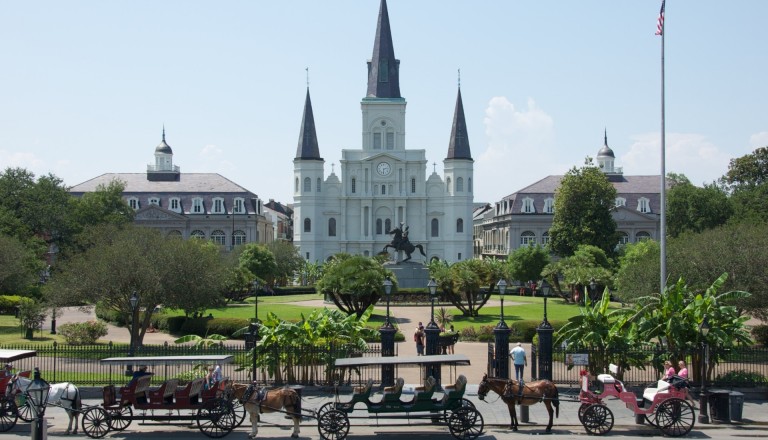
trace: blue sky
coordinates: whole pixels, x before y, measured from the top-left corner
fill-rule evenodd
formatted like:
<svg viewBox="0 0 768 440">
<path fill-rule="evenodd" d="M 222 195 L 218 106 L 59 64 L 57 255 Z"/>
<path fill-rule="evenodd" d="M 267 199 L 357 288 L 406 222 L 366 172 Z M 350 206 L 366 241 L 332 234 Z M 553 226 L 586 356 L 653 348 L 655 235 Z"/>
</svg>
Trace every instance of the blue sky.
<svg viewBox="0 0 768 440">
<path fill-rule="evenodd" d="M 342 149 L 361 148 L 361 101 L 366 91 L 366 60 L 371 57 L 379 0 L 279 1 L 5 1 L 0 16 L 0 167 L 24 167 L 39 175 L 53 172 L 71 186 L 107 172 L 145 172 L 164 127 L 182 172 L 218 172 L 266 199 L 292 203 L 292 174 L 308 72 L 320 148 L 328 175 L 334 162 L 337 171 Z M 599 151 L 607 127 L 608 141 L 626 175 L 659 174 L 660 112 L 660 37 L 654 35 L 661 0 L 483 0 L 388 0 L 396 56 L 401 60 L 401 93 L 407 99 L 406 147 L 426 150 L 427 159 L 440 173 L 447 150 L 456 95 L 458 68 L 475 169 L 475 202 L 493 202 L 550 174 L 561 174 Z M 667 171 L 685 174 L 696 184 L 712 181 L 727 172 L 728 161 L 768 144 L 768 120 L 766 116 L 768 56 L 764 28 L 768 18 L 768 1 L 668 0 L 666 10 L 666 101 Z"/>
</svg>

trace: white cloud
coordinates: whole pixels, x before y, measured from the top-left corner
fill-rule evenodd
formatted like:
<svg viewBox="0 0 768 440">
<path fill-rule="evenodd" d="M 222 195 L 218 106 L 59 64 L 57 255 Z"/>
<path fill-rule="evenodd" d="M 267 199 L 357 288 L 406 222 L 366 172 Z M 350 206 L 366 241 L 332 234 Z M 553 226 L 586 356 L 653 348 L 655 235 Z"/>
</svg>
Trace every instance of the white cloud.
<svg viewBox="0 0 768 440">
<path fill-rule="evenodd" d="M 726 173 L 731 155 L 725 152 L 702 135 L 693 133 L 667 133 L 665 142 L 666 154 L 665 168 L 667 173 L 673 172 L 686 175 L 694 185 L 699 185 L 716 180 Z M 658 133 L 647 133 L 631 136 L 631 143 L 626 154 L 620 156 L 618 165 L 623 166 L 625 175 L 658 175 L 660 171 L 660 137 Z"/>
<path fill-rule="evenodd" d="M 757 148 L 768 146 L 768 131 L 763 131 L 750 136 L 749 143 L 750 148 L 756 149 Z"/>
<path fill-rule="evenodd" d="M 2 163 L 4 168 L 12 167 L 13 168 L 24 168 L 33 172 L 37 175 L 39 174 L 40 170 L 46 168 L 45 163 L 46 162 L 40 159 L 32 153 L 24 152 L 10 152 L 6 150 L 0 150 L 0 163 Z M 46 170 L 43 174 L 47 173 Z"/>
<path fill-rule="evenodd" d="M 506 97 L 494 97 L 489 102 L 485 112 L 484 124 L 487 141 L 486 149 L 476 157 L 475 169 L 475 202 L 493 202 L 500 198 L 542 178 L 550 173 L 539 164 L 552 163 L 540 155 L 547 151 L 552 151 L 555 143 L 554 122 L 548 114 L 538 107 L 533 99 L 528 98 L 527 109 L 518 110 Z M 535 162 L 523 158 L 529 158 L 532 151 L 537 152 L 537 158 Z"/>
</svg>

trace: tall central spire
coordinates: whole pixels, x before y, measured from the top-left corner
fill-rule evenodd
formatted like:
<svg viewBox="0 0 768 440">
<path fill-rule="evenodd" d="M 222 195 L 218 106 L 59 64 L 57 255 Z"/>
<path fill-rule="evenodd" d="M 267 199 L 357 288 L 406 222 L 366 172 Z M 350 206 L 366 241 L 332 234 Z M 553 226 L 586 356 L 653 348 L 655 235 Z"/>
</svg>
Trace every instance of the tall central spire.
<svg viewBox="0 0 768 440">
<path fill-rule="evenodd" d="M 372 57 L 368 64 L 368 82 L 367 97 L 372 98 L 401 98 L 399 86 L 399 61 L 395 58 L 386 0 L 381 0 L 373 51 Z"/>
</svg>

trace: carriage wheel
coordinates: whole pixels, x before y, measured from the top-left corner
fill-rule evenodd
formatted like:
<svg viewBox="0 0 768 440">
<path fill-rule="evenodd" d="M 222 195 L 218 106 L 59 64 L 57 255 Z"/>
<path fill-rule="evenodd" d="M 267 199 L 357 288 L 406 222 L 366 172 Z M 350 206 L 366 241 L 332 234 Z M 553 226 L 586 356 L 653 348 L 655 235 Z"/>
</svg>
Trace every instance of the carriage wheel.
<svg viewBox="0 0 768 440">
<path fill-rule="evenodd" d="M 588 433 L 596 435 L 603 435 L 610 432 L 614 423 L 614 417 L 611 411 L 607 406 L 600 404 L 592 404 L 586 408 L 582 417 L 582 423 Z"/>
<path fill-rule="evenodd" d="M 346 413 L 335 409 L 331 409 L 318 418 L 318 431 L 321 437 L 325 440 L 341 440 L 345 439 L 349 431 L 350 423 Z"/>
<path fill-rule="evenodd" d="M 658 407 L 656 411 L 656 426 L 666 435 L 674 437 L 685 435 L 691 430 L 694 424 L 694 411 L 690 404 L 682 399 L 674 398 L 670 398 L 662 402 Z"/>
<path fill-rule="evenodd" d="M 231 403 L 234 414 L 235 419 L 235 423 L 233 428 L 237 428 L 244 422 L 246 415 L 246 410 L 243 403 L 242 403 L 237 399 L 231 399 Z"/>
<path fill-rule="evenodd" d="M 476 438 L 483 432 L 484 422 L 482 415 L 473 407 L 461 407 L 452 412 L 448 420 L 448 426 L 453 437 L 459 440 L 471 440 Z"/>
<path fill-rule="evenodd" d="M 129 406 L 122 406 L 117 409 L 111 409 L 108 411 L 109 417 L 109 423 L 110 429 L 118 431 L 122 431 L 126 429 L 132 422 L 132 408 Z"/>
<path fill-rule="evenodd" d="M 198 411 L 197 416 L 197 424 L 200 431 L 207 436 L 211 438 L 220 438 L 225 436 L 231 432 L 234 428 L 236 423 L 236 417 L 232 405 L 229 401 L 220 398 L 207 401 Z"/>
<path fill-rule="evenodd" d="M 586 410 L 590 405 L 591 404 L 586 403 L 582 403 L 579 408 L 578 411 L 578 418 L 581 423 L 583 423 L 583 417 Z"/>
<path fill-rule="evenodd" d="M 9 399 L 2 399 L 0 402 L 0 432 L 5 432 L 11 429 L 16 425 L 18 417 L 18 410 L 14 401 Z"/>
<path fill-rule="evenodd" d="M 316 416 L 318 419 L 324 414 L 331 410 L 336 409 L 335 404 L 334 402 L 330 402 L 323 404 L 317 411 Z"/>
<path fill-rule="evenodd" d="M 109 414 L 103 408 L 97 407 L 92 407 L 82 412 L 81 423 L 82 429 L 86 435 L 92 438 L 102 438 L 109 432 L 110 428 Z"/>
<path fill-rule="evenodd" d="M 18 417 L 25 422 L 31 422 L 35 419 L 31 405 L 28 402 L 24 393 L 20 393 L 15 396 L 15 404 L 18 413 Z"/>
</svg>

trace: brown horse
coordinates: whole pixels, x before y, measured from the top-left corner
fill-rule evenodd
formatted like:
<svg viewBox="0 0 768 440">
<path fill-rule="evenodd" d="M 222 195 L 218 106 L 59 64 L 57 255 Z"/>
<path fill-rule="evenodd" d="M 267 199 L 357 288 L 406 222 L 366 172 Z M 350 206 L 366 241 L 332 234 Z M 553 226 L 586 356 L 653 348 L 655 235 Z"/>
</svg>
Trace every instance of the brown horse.
<svg viewBox="0 0 768 440">
<path fill-rule="evenodd" d="M 489 378 L 485 374 L 478 387 L 478 396 L 480 400 L 484 400 L 489 391 L 493 391 L 501 397 L 508 407 L 511 420 L 510 429 L 517 432 L 518 424 L 516 414 L 515 405 L 529 406 L 541 402 L 545 404 L 549 417 L 549 421 L 545 432 L 550 432 L 553 424 L 553 412 L 559 418 L 559 393 L 555 384 L 547 380 L 541 380 L 528 383 L 524 383 L 521 391 L 520 383 L 514 380 L 499 378 Z"/>
<path fill-rule="evenodd" d="M 261 413 L 278 412 L 284 412 L 291 417 L 294 423 L 294 429 L 291 437 L 296 439 L 299 435 L 299 426 L 301 418 L 301 398 L 295 390 L 288 388 L 280 388 L 261 392 L 252 385 L 235 383 L 233 386 L 233 397 L 239 400 L 249 414 L 252 425 L 251 435 L 249 433 L 249 439 L 255 439 L 258 432 L 258 425 Z"/>
</svg>

